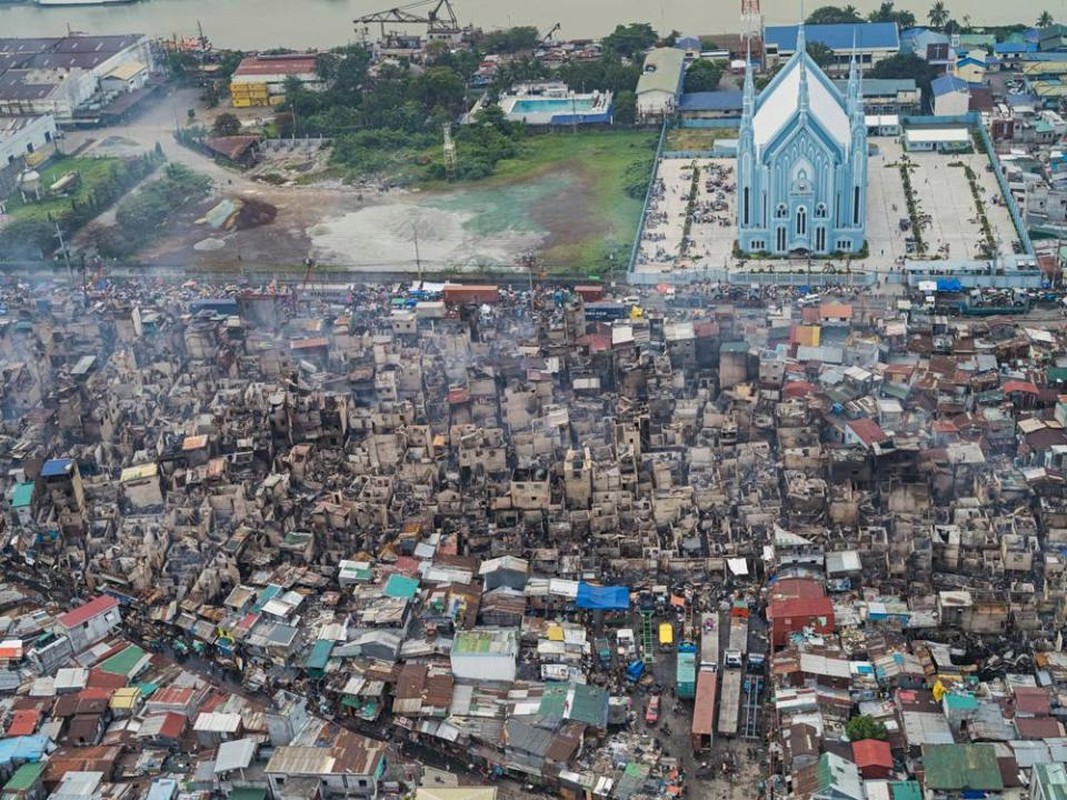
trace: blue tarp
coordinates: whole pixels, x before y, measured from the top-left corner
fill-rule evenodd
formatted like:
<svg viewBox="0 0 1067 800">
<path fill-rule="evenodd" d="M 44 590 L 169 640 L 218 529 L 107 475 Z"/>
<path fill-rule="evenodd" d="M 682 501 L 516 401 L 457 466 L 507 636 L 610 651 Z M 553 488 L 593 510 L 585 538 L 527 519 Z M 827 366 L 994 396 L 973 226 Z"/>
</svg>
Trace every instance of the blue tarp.
<svg viewBox="0 0 1067 800">
<path fill-rule="evenodd" d="M 616 586 L 597 586 L 579 582 L 576 600 L 576 606 L 581 609 L 608 610 L 627 610 L 630 605 L 630 595 L 628 587 Z"/>
<path fill-rule="evenodd" d="M 48 736 L 41 734 L 13 737 L 0 740 L 0 767 L 6 767 L 15 763 L 34 762 L 40 761 L 47 752 L 50 740 Z"/>
<path fill-rule="evenodd" d="M 959 279 L 955 278 L 937 278 L 937 291 L 942 292 L 958 292 L 962 291 L 962 285 Z"/>
</svg>

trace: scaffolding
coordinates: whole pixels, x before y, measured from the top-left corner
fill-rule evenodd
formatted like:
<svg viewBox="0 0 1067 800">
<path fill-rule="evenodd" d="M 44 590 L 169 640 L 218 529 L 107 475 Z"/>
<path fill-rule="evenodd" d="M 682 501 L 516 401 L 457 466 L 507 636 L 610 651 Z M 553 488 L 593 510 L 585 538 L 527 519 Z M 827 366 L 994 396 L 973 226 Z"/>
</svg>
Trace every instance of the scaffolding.
<svg viewBox="0 0 1067 800">
<path fill-rule="evenodd" d="M 642 621 L 642 629 L 641 633 L 642 653 L 643 661 L 647 664 L 653 664 L 655 661 L 655 634 L 653 618 L 653 613 L 650 609 L 641 611 Z"/>
</svg>

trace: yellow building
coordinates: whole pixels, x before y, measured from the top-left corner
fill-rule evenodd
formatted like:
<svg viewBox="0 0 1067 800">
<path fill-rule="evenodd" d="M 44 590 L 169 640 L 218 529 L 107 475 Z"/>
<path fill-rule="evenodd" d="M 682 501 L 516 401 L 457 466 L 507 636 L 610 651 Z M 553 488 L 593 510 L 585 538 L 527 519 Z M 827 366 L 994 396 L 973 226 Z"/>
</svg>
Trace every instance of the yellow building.
<svg viewBox="0 0 1067 800">
<path fill-rule="evenodd" d="M 315 69 L 316 59 L 315 54 L 289 54 L 274 56 L 251 56 L 243 60 L 232 76 L 230 86 L 231 101 L 234 108 L 275 106 L 284 101 L 286 80 L 290 78 L 298 79 L 307 89 L 320 90 L 325 87 Z"/>
</svg>

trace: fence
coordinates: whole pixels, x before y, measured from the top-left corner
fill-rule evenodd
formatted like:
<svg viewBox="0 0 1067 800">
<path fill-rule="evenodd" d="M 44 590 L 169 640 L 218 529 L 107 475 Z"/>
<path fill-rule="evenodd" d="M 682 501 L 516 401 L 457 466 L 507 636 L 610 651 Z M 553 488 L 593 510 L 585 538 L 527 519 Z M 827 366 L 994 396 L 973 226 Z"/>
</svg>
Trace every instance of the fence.
<svg viewBox="0 0 1067 800">
<path fill-rule="evenodd" d="M 988 133 L 977 112 L 969 112 L 963 115 L 930 117 L 926 116 L 903 116 L 901 122 L 903 127 L 943 127 L 947 125 L 964 125 L 970 130 L 976 132 L 988 157 L 994 175 L 1025 253 L 1033 257 L 1035 253 L 1032 241 L 1017 202 L 1012 194 L 1007 180 Z"/>
<path fill-rule="evenodd" d="M 630 285 L 653 286 L 663 283 L 671 285 L 682 286 L 694 283 L 709 282 L 740 286 L 803 286 L 816 287 L 839 286 L 868 287 L 878 283 L 879 275 L 867 272 L 837 273 L 796 271 L 792 272 L 776 271 L 749 271 L 707 266 L 706 268 L 663 273 L 630 272 L 626 280 Z"/>
<path fill-rule="evenodd" d="M 642 208 L 641 215 L 631 250 L 627 272 L 632 273 L 634 269 L 640 249 L 640 244 L 642 240 L 648 210 L 651 202 L 653 189 L 658 175 L 658 165 L 663 153 L 669 123 L 665 120 L 662 126 L 653 161 L 653 167 L 650 175 Z"/>
</svg>

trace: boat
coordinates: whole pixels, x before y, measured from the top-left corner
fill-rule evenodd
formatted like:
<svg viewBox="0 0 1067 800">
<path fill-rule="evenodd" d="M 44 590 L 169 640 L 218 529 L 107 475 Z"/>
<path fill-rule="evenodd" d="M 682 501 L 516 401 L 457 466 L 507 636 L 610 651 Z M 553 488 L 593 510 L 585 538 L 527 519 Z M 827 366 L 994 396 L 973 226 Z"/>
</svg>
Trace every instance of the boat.
<svg viewBox="0 0 1067 800">
<path fill-rule="evenodd" d="M 47 7 L 94 6 L 134 3 L 137 0 L 35 0 L 37 5 Z"/>
</svg>

